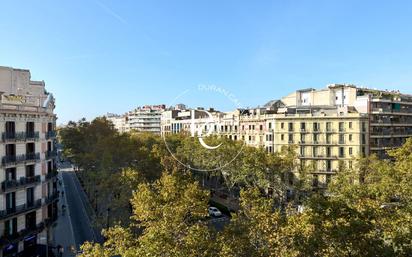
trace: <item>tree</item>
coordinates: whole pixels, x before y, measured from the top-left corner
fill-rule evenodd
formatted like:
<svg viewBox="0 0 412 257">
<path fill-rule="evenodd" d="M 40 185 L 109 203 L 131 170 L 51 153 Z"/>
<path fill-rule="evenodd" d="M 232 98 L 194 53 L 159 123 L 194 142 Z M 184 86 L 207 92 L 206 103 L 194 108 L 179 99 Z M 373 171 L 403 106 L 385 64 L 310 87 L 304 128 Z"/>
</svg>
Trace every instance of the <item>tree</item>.
<svg viewBox="0 0 412 257">
<path fill-rule="evenodd" d="M 200 188 L 198 182 L 193 181 L 189 175 L 178 173 L 169 174 L 165 173 L 158 181 L 151 183 L 141 183 L 134 192 L 131 201 L 133 208 L 132 223 L 127 227 L 116 226 L 104 231 L 107 241 L 102 245 L 86 243 L 82 248 L 84 252 L 82 256 L 110 256 L 114 255 L 129 256 L 215 256 L 216 252 L 213 242 L 214 234 L 209 228 L 205 219 L 207 212 L 208 193 Z"/>
</svg>

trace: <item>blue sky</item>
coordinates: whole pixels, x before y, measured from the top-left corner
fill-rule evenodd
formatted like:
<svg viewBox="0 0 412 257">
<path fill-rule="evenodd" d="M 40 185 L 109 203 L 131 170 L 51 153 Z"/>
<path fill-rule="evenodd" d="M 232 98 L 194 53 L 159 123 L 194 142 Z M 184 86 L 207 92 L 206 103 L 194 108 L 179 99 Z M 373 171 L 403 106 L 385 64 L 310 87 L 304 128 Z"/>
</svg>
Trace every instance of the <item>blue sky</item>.
<svg viewBox="0 0 412 257">
<path fill-rule="evenodd" d="M 225 1 L 221 0 L 197 1 L 182 0 L 178 1 L 61 0 L 21 1 L 3 1 L 0 13 L 0 65 L 30 69 L 34 80 L 45 80 L 47 88 L 57 99 L 58 124 L 83 117 L 90 118 L 110 112 L 122 113 L 139 105 L 149 104 L 168 103 L 182 91 L 200 85 L 216 85 L 233 93 L 244 106 L 255 106 L 280 97 L 297 89 L 310 87 L 321 88 L 330 83 L 352 83 L 379 89 L 397 89 L 412 94 L 412 1 L 404 1 Z M 220 109 L 230 109 L 231 105 L 210 95 L 186 99 L 189 106 L 214 106 Z"/>
</svg>

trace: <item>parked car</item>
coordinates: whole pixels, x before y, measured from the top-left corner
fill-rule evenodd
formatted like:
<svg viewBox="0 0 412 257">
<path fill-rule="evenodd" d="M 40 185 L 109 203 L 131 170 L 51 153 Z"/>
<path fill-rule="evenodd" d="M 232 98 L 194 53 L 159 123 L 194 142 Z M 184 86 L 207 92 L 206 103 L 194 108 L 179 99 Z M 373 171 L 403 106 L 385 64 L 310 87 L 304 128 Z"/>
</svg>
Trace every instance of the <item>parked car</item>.
<svg viewBox="0 0 412 257">
<path fill-rule="evenodd" d="M 209 215 L 213 217 L 217 217 L 222 216 L 222 214 L 220 210 L 218 208 L 214 207 L 209 207 L 208 209 Z"/>
</svg>

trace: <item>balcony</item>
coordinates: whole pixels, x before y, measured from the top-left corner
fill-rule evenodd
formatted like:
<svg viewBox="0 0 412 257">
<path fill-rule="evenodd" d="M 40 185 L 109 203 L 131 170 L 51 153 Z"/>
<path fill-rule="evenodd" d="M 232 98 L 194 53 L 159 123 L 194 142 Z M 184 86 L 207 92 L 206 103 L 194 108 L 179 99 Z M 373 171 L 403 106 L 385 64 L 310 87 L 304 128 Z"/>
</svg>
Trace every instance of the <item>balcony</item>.
<svg viewBox="0 0 412 257">
<path fill-rule="evenodd" d="M 46 151 L 45 154 L 46 159 L 56 158 L 55 157 L 57 156 L 57 152 L 54 150 L 50 151 Z"/>
<path fill-rule="evenodd" d="M 41 176 L 39 175 L 35 175 L 37 176 L 29 177 L 22 177 L 18 180 L 6 180 L 1 183 L 1 189 L 5 192 L 11 189 L 19 188 L 20 187 L 24 187 L 24 186 L 33 184 L 38 183 L 41 181 Z"/>
<path fill-rule="evenodd" d="M 4 232 L 4 233 L 0 238 L 0 246 L 3 246 L 8 244 L 15 243 L 21 241 L 26 237 L 33 234 L 37 234 L 43 231 L 51 222 L 49 219 L 45 219 L 44 221 L 39 223 L 34 226 L 26 228 L 16 233 L 11 234 L 11 235 Z"/>
<path fill-rule="evenodd" d="M 46 139 L 51 139 L 56 137 L 56 131 L 47 131 L 45 135 Z"/>
<path fill-rule="evenodd" d="M 32 152 L 34 153 L 27 153 L 25 156 L 25 161 L 27 162 L 31 162 L 36 161 L 40 159 L 40 153 L 36 153 Z"/>
<path fill-rule="evenodd" d="M 3 132 L 2 135 L 2 140 L 3 142 L 14 141 L 34 141 L 39 139 L 39 132 L 31 131 L 33 132 Z"/>
<path fill-rule="evenodd" d="M 329 128 L 330 129 L 327 128 L 325 132 L 328 133 L 334 133 L 337 132 L 333 129 Z"/>
<path fill-rule="evenodd" d="M 7 155 L 2 157 L 2 166 L 5 166 L 16 165 L 20 163 L 31 162 L 36 161 L 40 159 L 40 153 L 26 153 L 28 154 L 14 155 Z"/>
<path fill-rule="evenodd" d="M 59 197 L 59 192 L 57 191 L 53 193 L 45 198 L 45 203 L 48 204 L 58 199 Z"/>
<path fill-rule="evenodd" d="M 40 208 L 42 204 L 42 200 L 40 198 L 32 203 L 28 203 L 17 206 L 16 207 L 0 211 L 0 218 L 3 219 L 16 215 L 26 212 L 31 210 Z"/>
<path fill-rule="evenodd" d="M 46 181 L 47 180 L 51 179 L 57 176 L 58 172 L 55 170 L 51 170 L 53 171 L 48 172 L 45 177 L 46 177 Z"/>
</svg>

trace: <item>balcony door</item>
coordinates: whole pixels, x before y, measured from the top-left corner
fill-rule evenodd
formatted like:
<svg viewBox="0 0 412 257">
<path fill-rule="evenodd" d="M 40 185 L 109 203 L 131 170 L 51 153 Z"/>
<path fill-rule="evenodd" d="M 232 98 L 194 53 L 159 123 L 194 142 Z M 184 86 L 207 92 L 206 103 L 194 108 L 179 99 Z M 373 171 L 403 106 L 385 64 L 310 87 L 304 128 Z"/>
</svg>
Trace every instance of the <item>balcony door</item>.
<svg viewBox="0 0 412 257">
<path fill-rule="evenodd" d="M 34 122 L 27 122 L 26 125 L 26 132 L 28 136 L 29 137 L 33 137 L 34 135 L 35 130 L 35 126 Z"/>
<path fill-rule="evenodd" d="M 12 193 L 7 193 L 6 196 L 6 208 L 8 213 L 11 212 L 15 211 L 16 205 L 16 197 L 15 192 L 10 192 Z"/>
<path fill-rule="evenodd" d="M 6 181 L 9 181 L 16 180 L 16 168 L 7 168 L 6 171 Z"/>
<path fill-rule="evenodd" d="M 34 154 L 35 152 L 35 144 L 33 143 L 27 143 L 26 146 L 26 154 Z"/>
<path fill-rule="evenodd" d="M 35 165 L 27 165 L 26 168 L 26 176 L 27 178 L 34 177 L 35 175 Z"/>
<path fill-rule="evenodd" d="M 11 136 L 14 135 L 15 135 L 15 122 L 11 121 L 7 121 L 5 124 L 5 130 L 6 134 Z"/>
<path fill-rule="evenodd" d="M 16 154 L 16 148 L 15 144 L 7 144 L 6 147 L 6 156 L 15 156 Z"/>
<path fill-rule="evenodd" d="M 31 188 L 27 188 L 26 192 L 27 206 L 33 206 L 34 204 L 34 189 L 32 186 Z"/>
<path fill-rule="evenodd" d="M 12 236 L 12 235 L 17 233 L 17 218 L 15 218 L 5 221 L 5 234 L 8 236 Z"/>
<path fill-rule="evenodd" d="M 27 214 L 26 215 L 25 223 L 26 229 L 35 229 L 36 227 L 36 211 L 32 211 L 34 212 L 31 212 Z"/>
</svg>

